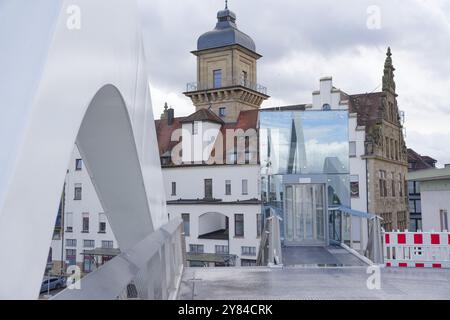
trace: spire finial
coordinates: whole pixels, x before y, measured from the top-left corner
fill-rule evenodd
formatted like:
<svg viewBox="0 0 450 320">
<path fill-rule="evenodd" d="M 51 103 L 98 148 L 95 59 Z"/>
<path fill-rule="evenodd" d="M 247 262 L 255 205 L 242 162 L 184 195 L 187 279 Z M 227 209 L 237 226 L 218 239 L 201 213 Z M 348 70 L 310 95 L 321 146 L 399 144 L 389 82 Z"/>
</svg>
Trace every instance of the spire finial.
<svg viewBox="0 0 450 320">
<path fill-rule="evenodd" d="M 228 10 L 228 0 L 225 0 L 225 9 Z"/>
</svg>

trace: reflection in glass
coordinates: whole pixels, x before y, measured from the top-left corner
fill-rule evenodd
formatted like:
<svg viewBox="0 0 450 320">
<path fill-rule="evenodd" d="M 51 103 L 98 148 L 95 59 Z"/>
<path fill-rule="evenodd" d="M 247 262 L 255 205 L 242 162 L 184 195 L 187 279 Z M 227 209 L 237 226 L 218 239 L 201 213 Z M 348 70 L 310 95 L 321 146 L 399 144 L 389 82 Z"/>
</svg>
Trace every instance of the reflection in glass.
<svg viewBox="0 0 450 320">
<path fill-rule="evenodd" d="M 262 112 L 260 120 L 261 132 L 261 157 L 263 168 L 270 169 L 272 174 L 296 174 L 347 173 L 349 169 L 349 162 L 348 155 L 349 151 L 348 136 L 348 113 L 344 111 L 321 112 L 313 111 L 281 112 Z"/>
<path fill-rule="evenodd" d="M 348 111 L 261 111 L 260 116 L 260 150 L 262 185 L 262 197 L 265 209 L 270 208 L 274 209 L 277 214 L 283 218 L 281 222 L 281 236 L 288 243 L 317 243 L 324 242 L 327 238 L 328 213 L 328 208 L 341 205 L 350 207 L 349 141 L 348 132 Z M 305 178 L 312 183 L 300 183 Z"/>
</svg>

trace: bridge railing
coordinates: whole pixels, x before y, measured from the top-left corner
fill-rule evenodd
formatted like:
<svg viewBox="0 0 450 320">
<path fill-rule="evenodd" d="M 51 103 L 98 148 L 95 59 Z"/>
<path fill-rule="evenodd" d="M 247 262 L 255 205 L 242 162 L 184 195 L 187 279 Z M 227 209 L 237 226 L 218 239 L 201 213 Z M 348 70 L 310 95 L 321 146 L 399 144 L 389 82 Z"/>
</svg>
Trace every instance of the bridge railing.
<svg viewBox="0 0 450 320">
<path fill-rule="evenodd" d="M 362 212 L 341 206 L 337 207 L 329 208 L 329 236 L 331 241 L 345 246 L 356 251 L 367 258 L 372 262 L 376 264 L 384 264 L 382 241 L 381 217 L 367 213 Z"/>
<path fill-rule="evenodd" d="M 450 232 L 398 232 L 384 232 L 383 237 L 383 249 L 385 262 L 387 267 L 414 268 L 450 268 Z"/>
<path fill-rule="evenodd" d="M 72 285 L 73 289 L 68 288 L 53 298 L 55 300 L 105 300 L 128 299 L 159 300 L 175 299 L 183 271 L 185 259 L 185 249 L 182 219 L 173 220 L 153 233 L 134 247 L 122 253 L 94 272 L 88 275 Z"/>
<path fill-rule="evenodd" d="M 257 265 L 262 266 L 282 266 L 282 251 L 280 229 L 280 223 L 281 219 L 275 212 L 271 207 L 270 210 L 270 216 L 266 219 L 263 230 L 261 235 L 261 239 L 257 262 Z"/>
</svg>

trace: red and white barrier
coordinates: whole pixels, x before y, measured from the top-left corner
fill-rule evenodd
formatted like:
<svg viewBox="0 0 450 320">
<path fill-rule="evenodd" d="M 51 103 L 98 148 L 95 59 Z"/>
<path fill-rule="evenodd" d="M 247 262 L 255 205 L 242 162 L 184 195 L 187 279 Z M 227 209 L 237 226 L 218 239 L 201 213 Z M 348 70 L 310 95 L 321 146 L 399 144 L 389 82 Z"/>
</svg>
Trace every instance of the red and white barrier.
<svg viewBox="0 0 450 320">
<path fill-rule="evenodd" d="M 407 232 L 383 232 L 383 250 L 386 267 L 415 268 L 450 268 L 450 233 L 424 232 L 417 233 Z"/>
</svg>

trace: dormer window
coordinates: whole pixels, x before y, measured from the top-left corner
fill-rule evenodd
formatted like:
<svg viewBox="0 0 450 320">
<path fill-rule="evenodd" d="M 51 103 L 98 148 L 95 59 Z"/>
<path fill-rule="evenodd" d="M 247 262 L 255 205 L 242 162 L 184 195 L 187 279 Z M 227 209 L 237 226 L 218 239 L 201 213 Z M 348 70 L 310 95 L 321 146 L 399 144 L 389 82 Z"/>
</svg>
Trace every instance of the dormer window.
<svg viewBox="0 0 450 320">
<path fill-rule="evenodd" d="M 214 70 L 213 73 L 213 84 L 214 88 L 218 88 L 222 87 L 222 70 L 220 69 L 218 70 Z"/>
</svg>

